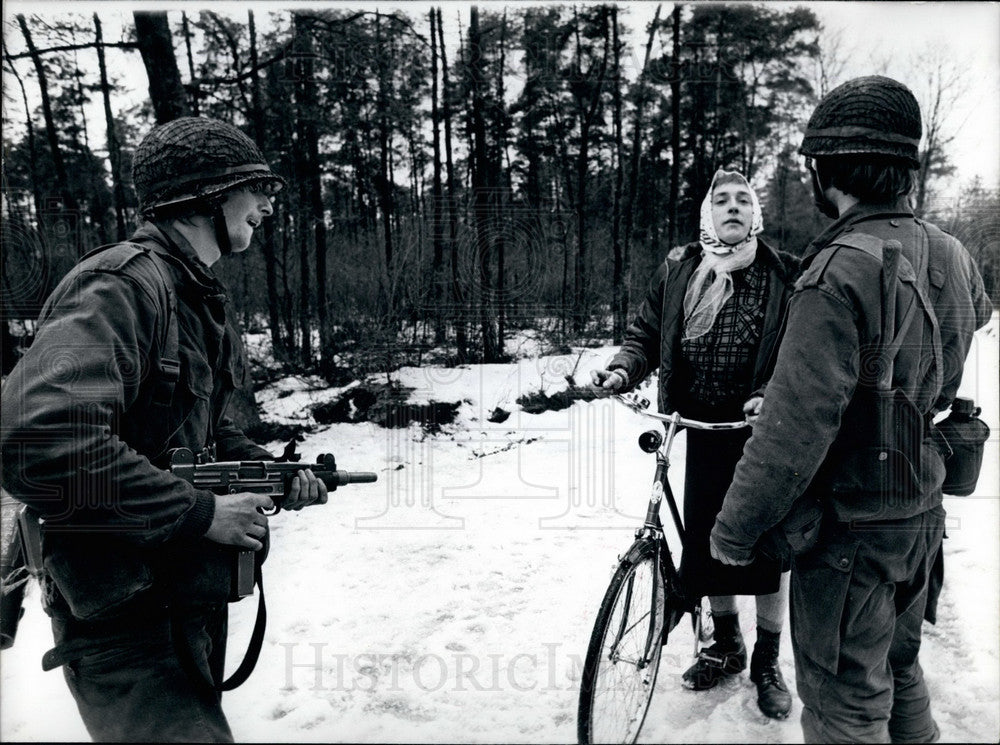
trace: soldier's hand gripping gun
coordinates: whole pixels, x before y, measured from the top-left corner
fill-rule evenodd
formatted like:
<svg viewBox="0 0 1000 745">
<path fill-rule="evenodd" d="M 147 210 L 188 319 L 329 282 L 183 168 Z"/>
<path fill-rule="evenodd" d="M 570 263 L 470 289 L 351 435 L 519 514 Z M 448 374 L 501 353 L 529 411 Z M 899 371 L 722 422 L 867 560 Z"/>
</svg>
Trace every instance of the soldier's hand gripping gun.
<svg viewBox="0 0 1000 745">
<path fill-rule="evenodd" d="M 171 451 L 169 471 L 196 487 L 221 495 L 247 492 L 268 495 L 276 506 L 271 515 L 279 510 L 287 497 L 293 481 L 300 470 L 310 469 L 316 477 L 322 481 L 330 492 L 343 485 L 355 483 L 373 483 L 378 479 L 375 473 L 338 471 L 333 454 L 322 454 L 314 465 L 295 462 L 290 454 L 290 448 L 286 448 L 286 461 L 241 461 L 197 463 L 192 451 L 184 447 Z M 255 563 L 255 552 L 231 547 L 236 554 L 235 561 L 231 566 L 230 601 L 235 601 L 253 594 Z"/>
<path fill-rule="evenodd" d="M 218 494 L 231 494 L 247 492 L 269 495 L 276 506 L 275 512 L 280 509 L 299 470 L 310 469 L 316 477 L 324 483 L 330 492 L 340 486 L 355 483 L 372 483 L 377 481 L 377 474 L 369 472 L 349 472 L 337 470 L 335 458 L 330 454 L 322 454 L 314 464 L 274 461 L 238 461 L 197 463 L 191 449 L 179 448 L 171 451 L 170 471 L 198 488 Z"/>
</svg>

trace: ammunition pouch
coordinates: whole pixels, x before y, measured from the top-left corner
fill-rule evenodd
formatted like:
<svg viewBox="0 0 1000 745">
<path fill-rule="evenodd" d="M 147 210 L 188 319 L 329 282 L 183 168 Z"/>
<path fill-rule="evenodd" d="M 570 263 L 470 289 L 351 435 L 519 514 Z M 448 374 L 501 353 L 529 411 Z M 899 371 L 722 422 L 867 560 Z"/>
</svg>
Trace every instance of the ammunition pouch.
<svg viewBox="0 0 1000 745">
<path fill-rule="evenodd" d="M 154 581 L 152 570 L 142 551 L 133 545 L 114 537 L 88 532 L 49 529 L 44 531 L 44 572 L 55 585 L 71 614 L 77 619 L 87 621 L 104 620 L 115 617 L 131 608 L 133 602 L 153 587 Z"/>
<path fill-rule="evenodd" d="M 264 548 L 257 552 L 219 544 L 205 539 L 175 542 L 170 547 L 157 552 L 154 571 L 158 588 L 166 597 L 171 605 L 194 605 L 235 602 L 252 594 L 256 576 L 259 572 L 269 550 L 269 532 L 263 538 Z"/>
<path fill-rule="evenodd" d="M 107 620 L 131 611 L 140 600 L 148 599 L 178 607 L 233 602 L 253 594 L 255 581 L 266 555 L 269 541 L 265 535 L 263 550 L 253 552 L 200 539 L 174 542 L 150 551 L 113 537 L 99 534 L 45 530 L 44 571 L 57 590 L 70 613 L 77 619 L 87 621 Z"/>
<path fill-rule="evenodd" d="M 898 511 L 916 503 L 921 497 L 921 452 L 924 435 L 924 415 L 901 389 L 887 390 L 860 389 L 845 415 L 837 440 L 831 448 L 824 466 L 830 493 L 840 500 L 880 506 L 879 514 L 896 515 Z"/>
</svg>

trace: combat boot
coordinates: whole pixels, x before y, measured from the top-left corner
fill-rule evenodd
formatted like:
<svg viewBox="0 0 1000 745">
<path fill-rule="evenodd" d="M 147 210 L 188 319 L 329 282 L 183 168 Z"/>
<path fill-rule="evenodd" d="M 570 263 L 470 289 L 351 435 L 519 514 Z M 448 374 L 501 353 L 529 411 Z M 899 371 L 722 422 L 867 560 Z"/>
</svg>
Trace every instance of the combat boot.
<svg viewBox="0 0 1000 745">
<path fill-rule="evenodd" d="M 750 680 L 756 684 L 758 695 L 757 703 L 760 709 L 766 716 L 776 719 L 786 719 L 791 711 L 792 699 L 779 667 L 779 654 L 780 634 L 771 632 L 759 628 L 750 664 Z"/>
<path fill-rule="evenodd" d="M 714 616 L 714 643 L 700 651 L 696 662 L 682 676 L 682 686 L 691 690 L 706 690 L 714 687 L 725 677 L 743 671 L 746 667 L 747 657 L 745 645 L 739 626 L 738 614 Z"/>
</svg>

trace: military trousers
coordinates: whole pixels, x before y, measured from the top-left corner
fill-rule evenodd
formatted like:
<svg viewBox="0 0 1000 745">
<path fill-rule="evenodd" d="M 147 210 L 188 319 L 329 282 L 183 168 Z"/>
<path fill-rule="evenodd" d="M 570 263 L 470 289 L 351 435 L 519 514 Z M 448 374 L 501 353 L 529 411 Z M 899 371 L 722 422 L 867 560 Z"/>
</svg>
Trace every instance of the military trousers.
<svg viewBox="0 0 1000 745">
<path fill-rule="evenodd" d="M 63 665 L 64 675 L 91 738 L 99 742 L 233 742 L 232 733 L 221 707 L 220 695 L 208 687 L 208 679 L 219 680 L 223 672 L 228 620 L 225 604 L 180 610 L 148 610 L 103 622 L 82 622 L 65 614 L 53 614 L 52 623 L 56 646 L 42 661 L 47 668 Z M 178 655 L 176 636 L 190 653 L 188 658 L 198 670 L 185 668 Z"/>
<path fill-rule="evenodd" d="M 938 507 L 911 518 L 863 523 L 827 523 L 816 548 L 793 560 L 791 585 L 790 616 L 798 692 L 803 704 L 801 722 L 806 743 L 934 742 L 940 734 L 931 713 L 929 696 L 918 657 L 930 577 L 942 544 L 945 511 Z"/>
</svg>

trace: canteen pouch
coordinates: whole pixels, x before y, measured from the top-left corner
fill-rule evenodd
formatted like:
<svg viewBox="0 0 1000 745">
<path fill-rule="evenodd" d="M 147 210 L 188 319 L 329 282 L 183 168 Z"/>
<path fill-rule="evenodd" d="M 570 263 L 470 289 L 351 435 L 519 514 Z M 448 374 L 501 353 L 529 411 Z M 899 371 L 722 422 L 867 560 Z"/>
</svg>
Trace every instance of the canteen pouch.
<svg viewBox="0 0 1000 745">
<path fill-rule="evenodd" d="M 985 443 L 990 434 L 990 427 L 978 417 L 981 407 L 976 407 L 970 399 L 957 398 L 953 404 L 951 414 L 936 425 L 937 430 L 947 442 L 952 452 L 945 460 L 946 475 L 942 489 L 944 494 L 956 496 L 969 496 L 975 491 L 982 465 Z"/>
</svg>

